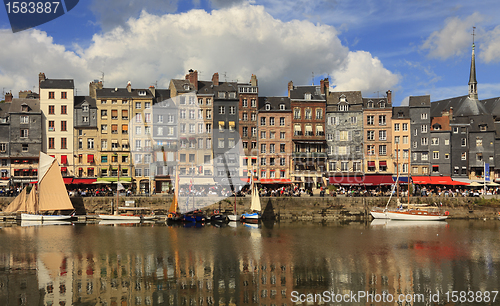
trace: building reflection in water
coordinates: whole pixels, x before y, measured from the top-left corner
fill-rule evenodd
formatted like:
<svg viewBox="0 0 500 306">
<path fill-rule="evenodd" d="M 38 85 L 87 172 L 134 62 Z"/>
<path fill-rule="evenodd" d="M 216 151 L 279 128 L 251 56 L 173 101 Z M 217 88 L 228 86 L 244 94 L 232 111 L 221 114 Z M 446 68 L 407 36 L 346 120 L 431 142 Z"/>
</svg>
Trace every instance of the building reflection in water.
<svg viewBox="0 0 500 306">
<path fill-rule="evenodd" d="M 272 228 L 256 226 L 186 228 L 161 226 L 108 226 L 86 225 L 70 226 L 4 227 L 0 233 L 0 305 L 283 305 L 292 305 L 291 293 L 314 294 L 326 291 L 344 294 L 355 292 L 402 294 L 431 294 L 456 290 L 498 290 L 500 264 L 500 244 L 496 225 L 455 221 L 445 226 L 378 227 L 359 224 L 329 226 L 286 224 L 276 225 Z M 365 305 L 370 303 L 361 301 L 353 305 Z"/>
</svg>

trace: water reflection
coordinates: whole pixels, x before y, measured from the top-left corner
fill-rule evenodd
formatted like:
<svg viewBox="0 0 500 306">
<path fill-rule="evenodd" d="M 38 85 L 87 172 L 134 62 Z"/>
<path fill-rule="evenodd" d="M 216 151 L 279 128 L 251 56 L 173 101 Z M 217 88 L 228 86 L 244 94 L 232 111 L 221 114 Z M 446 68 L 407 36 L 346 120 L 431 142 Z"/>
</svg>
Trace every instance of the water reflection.
<svg viewBox="0 0 500 306">
<path fill-rule="evenodd" d="M 299 224 L 248 224 L 220 227 L 204 224 L 200 229 L 155 224 L 89 225 L 18 226 L 4 227 L 0 230 L 0 305 L 258 305 L 292 305 L 292 292 L 303 294 L 330 292 L 345 294 L 356 292 L 403 294 L 434 294 L 440 291 L 442 300 L 446 292 L 454 290 L 498 290 L 500 264 L 500 241 L 498 224 L 490 222 L 451 221 L 439 224 L 378 224 L 322 225 L 309 223 Z M 352 305 L 367 305 L 366 301 L 356 301 Z M 378 305 L 399 305 L 394 303 L 371 303 Z M 428 300 L 417 305 L 434 305 Z"/>
</svg>

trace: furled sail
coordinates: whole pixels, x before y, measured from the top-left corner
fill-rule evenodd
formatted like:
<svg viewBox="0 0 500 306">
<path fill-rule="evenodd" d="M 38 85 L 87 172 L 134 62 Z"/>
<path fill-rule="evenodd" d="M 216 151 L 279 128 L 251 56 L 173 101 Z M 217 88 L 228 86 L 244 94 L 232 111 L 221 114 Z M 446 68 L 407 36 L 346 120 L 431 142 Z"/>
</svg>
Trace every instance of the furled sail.
<svg viewBox="0 0 500 306">
<path fill-rule="evenodd" d="M 26 186 L 17 197 L 2 211 L 5 212 L 10 212 L 25 211 L 26 206 Z"/>
<path fill-rule="evenodd" d="M 255 186 L 252 191 L 251 205 L 250 209 L 253 211 L 261 211 L 261 206 L 259 194 L 257 190 L 257 187 Z"/>
<path fill-rule="evenodd" d="M 40 152 L 39 158 L 38 177 L 38 182 L 40 182 L 43 178 L 46 173 L 52 164 L 55 159 L 55 158 L 52 157 L 42 152 Z"/>
<path fill-rule="evenodd" d="M 34 184 L 30 192 L 30 193 L 26 202 L 26 212 L 35 213 L 37 212 L 37 197 L 35 185 Z"/>
</svg>

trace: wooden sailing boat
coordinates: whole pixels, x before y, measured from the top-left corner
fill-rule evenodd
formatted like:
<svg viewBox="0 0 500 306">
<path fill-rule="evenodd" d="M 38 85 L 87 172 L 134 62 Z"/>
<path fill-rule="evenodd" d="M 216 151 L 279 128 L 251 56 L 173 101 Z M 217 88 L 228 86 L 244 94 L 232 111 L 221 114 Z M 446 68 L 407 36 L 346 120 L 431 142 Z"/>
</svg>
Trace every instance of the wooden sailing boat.
<svg viewBox="0 0 500 306">
<path fill-rule="evenodd" d="M 259 194 L 257 189 L 257 185 L 253 182 L 253 177 L 252 180 L 252 188 L 251 205 L 250 209 L 252 210 L 252 213 L 245 213 L 241 215 L 242 220 L 259 220 L 261 217 L 261 206 Z"/>
<path fill-rule="evenodd" d="M 30 221 L 40 221 L 63 220 L 71 219 L 71 215 L 59 215 L 41 214 L 41 212 L 68 210 L 74 210 L 64 183 L 59 166 L 56 159 L 40 151 L 38 175 L 38 191 L 34 185 L 24 207 L 20 209 L 21 213 L 21 220 Z"/>
<path fill-rule="evenodd" d="M 22 211 L 26 211 L 26 195 L 27 193 L 26 188 L 25 186 L 19 195 L 3 210 L 4 213 L 9 212 L 14 213 L 12 212 Z"/>
</svg>

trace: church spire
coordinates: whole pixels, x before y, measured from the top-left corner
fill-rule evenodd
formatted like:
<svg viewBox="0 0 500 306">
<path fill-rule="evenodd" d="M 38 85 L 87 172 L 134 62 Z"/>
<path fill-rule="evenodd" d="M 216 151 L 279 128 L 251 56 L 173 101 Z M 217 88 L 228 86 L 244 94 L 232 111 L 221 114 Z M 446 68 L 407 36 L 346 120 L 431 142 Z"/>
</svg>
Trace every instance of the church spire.
<svg viewBox="0 0 500 306">
<path fill-rule="evenodd" d="M 478 99 L 477 88 L 476 74 L 475 63 L 475 45 L 474 41 L 475 31 L 475 27 L 473 27 L 473 32 L 472 37 L 473 35 L 472 53 L 471 64 L 469 81 L 468 86 L 469 84 L 469 98 L 472 99 Z"/>
</svg>

